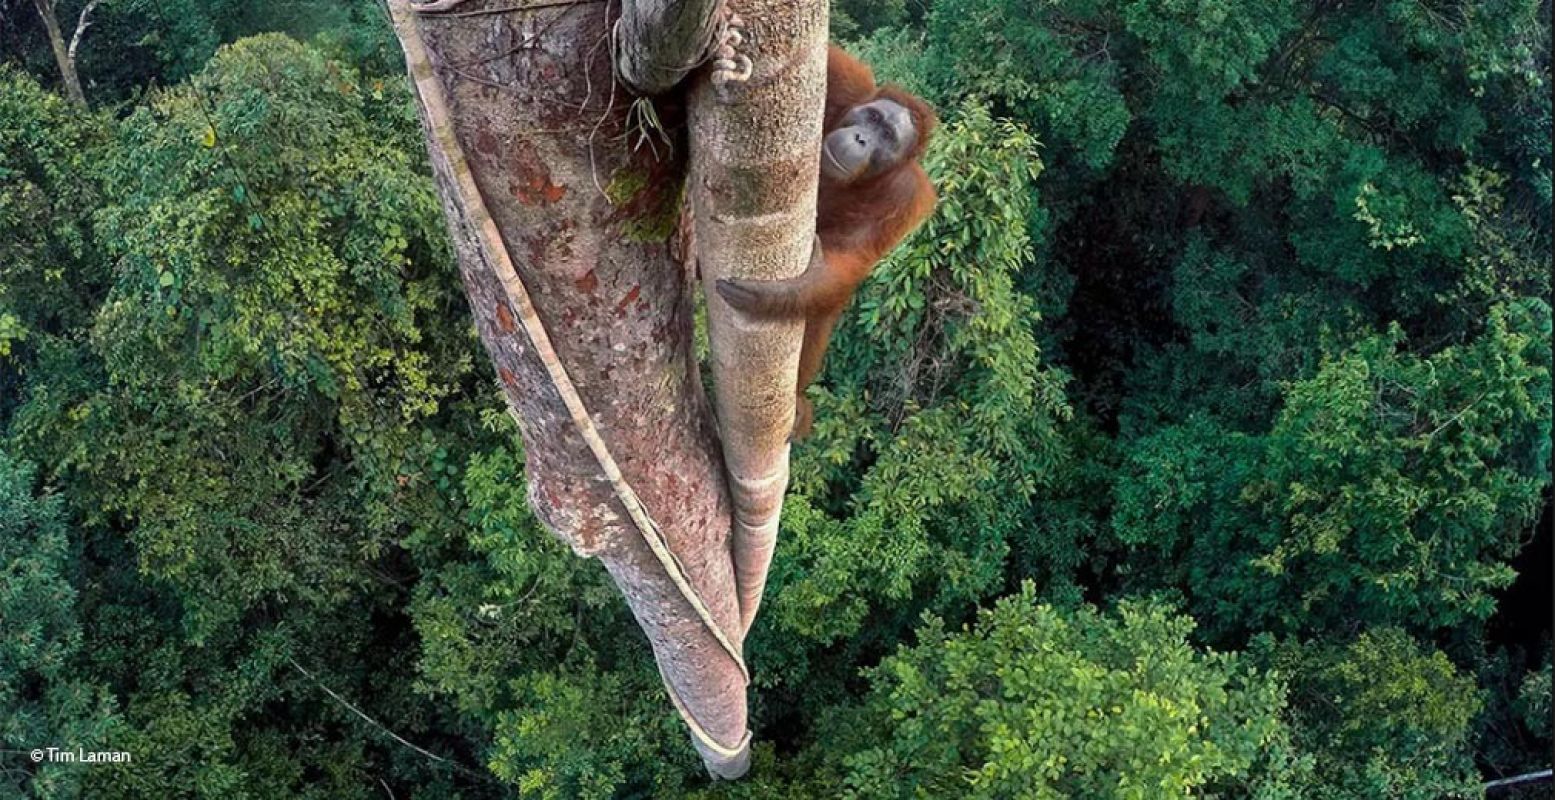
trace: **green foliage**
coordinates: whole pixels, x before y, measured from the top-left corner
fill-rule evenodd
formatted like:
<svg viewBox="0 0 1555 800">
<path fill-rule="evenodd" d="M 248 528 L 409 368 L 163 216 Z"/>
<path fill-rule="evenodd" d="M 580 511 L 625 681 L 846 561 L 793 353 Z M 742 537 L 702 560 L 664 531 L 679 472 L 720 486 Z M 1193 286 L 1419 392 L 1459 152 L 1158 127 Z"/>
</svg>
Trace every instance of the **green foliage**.
<svg viewBox="0 0 1555 800">
<path fill-rule="evenodd" d="M 472 558 L 445 561 L 419 583 L 410 609 L 421 642 L 419 689 L 451 698 L 462 715 L 491 731 L 492 743 L 484 758 L 491 772 L 529 798 L 605 798 L 642 791 L 658 797 L 681 787 L 696 760 L 683 746 L 685 733 L 671 708 L 620 595 L 595 563 L 578 558 L 539 525 L 528 509 L 519 455 L 505 448 L 473 453 L 460 477 Z M 496 417 L 505 432 L 516 433 L 506 415 Z"/>
<path fill-rule="evenodd" d="M 1072 157 L 1091 169 L 1107 166 L 1131 116 L 1115 83 L 1117 75 L 1113 62 L 1084 56 L 1097 44 L 1095 23 L 1105 13 L 1097 2 L 1067 3 L 1061 11 L 1054 2 L 1012 3 L 1005 0 L 970 0 L 963 2 L 933 4 L 923 23 L 925 32 L 912 37 L 884 29 L 857 50 L 866 61 L 879 64 L 878 77 L 901 81 L 910 89 L 924 94 L 939 108 L 952 108 L 968 97 L 996 103 L 995 109 L 1035 128 L 1041 140 L 1059 139 L 1076 147 L 1062 156 L 1066 164 Z M 878 51 L 891 51 L 893 57 L 881 58 Z"/>
<path fill-rule="evenodd" d="M 885 27 L 899 25 L 906 21 L 908 13 L 906 0 L 839 0 L 832 4 L 830 20 L 832 39 L 851 39 Z"/>
<path fill-rule="evenodd" d="M 1123 603 L 1114 615 L 1084 609 L 1068 614 L 1036 603 L 1033 585 L 1026 583 L 1021 592 L 980 613 L 976 628 L 948 635 L 940 621 L 931 619 L 918 633 L 918 645 L 899 651 L 870 672 L 872 688 L 854 734 L 862 749 L 841 756 L 848 797 L 916 797 L 1149 798 L 1184 796 L 1213 787 L 1240 786 L 1254 796 L 1265 796 L 1251 773 L 1288 734 L 1279 718 L 1285 690 L 1278 680 L 1249 668 L 1235 655 L 1198 652 L 1189 642 L 1193 621 L 1152 603 Z"/>
<path fill-rule="evenodd" d="M 18 414 L 17 432 L 58 471 L 81 476 L 103 511 L 132 522 L 141 567 L 188 590 L 193 638 L 228 624 L 273 592 L 319 601 L 366 576 L 342 565 L 383 549 L 394 502 L 417 489 L 404 480 L 433 449 L 418 427 L 472 362 L 466 331 L 425 327 L 456 296 L 445 261 L 436 198 L 408 155 L 415 132 L 404 112 L 402 95 L 363 84 L 352 71 L 282 37 L 248 40 L 224 52 L 194 86 L 168 93 L 121 124 L 118 147 L 95 165 L 113 197 L 97 214 L 94 229 L 116 271 L 82 352 L 103 374 L 94 388 L 43 384 Z M 339 470 L 314 473 L 326 445 L 346 456 Z"/>
<path fill-rule="evenodd" d="M 393 676 L 414 672 L 402 583 L 415 574 L 402 543 L 413 531 L 446 529 L 447 447 L 487 435 L 476 422 L 468 385 L 475 347 L 468 325 L 444 325 L 446 308 L 461 300 L 446 253 L 437 202 L 420 161 L 415 115 L 402 86 L 360 80 L 352 69 L 277 35 L 225 49 L 196 83 L 169 90 L 121 121 L 81 115 L 12 77 L 3 97 L 22 121 L 19 156 L 7 146 L 5 196 L 30 212 L 55 207 L 57 223 L 27 234 L 6 268 L 26 294 L 12 304 L 28 335 L 0 370 L 0 385 L 22 387 L 0 404 L 9 444 L 39 462 L 84 531 L 73 539 L 92 581 L 79 600 L 82 641 L 74 673 L 111 691 L 119 726 L 109 741 L 76 732 L 65 720 L 29 745 L 104 745 L 133 754 L 133 763 L 74 773 L 89 797 L 365 797 L 382 791 L 368 775 L 446 789 L 450 770 L 394 744 L 327 693 L 334 691 L 416 739 L 439 715 Z M 21 215 L 5 224 L 27 231 Z"/>
<path fill-rule="evenodd" d="M 1523 716 L 1523 721 L 1535 735 L 1547 741 L 1551 738 L 1551 716 L 1552 712 L 1551 691 L 1551 679 L 1552 669 L 1550 661 L 1546 659 L 1543 667 L 1538 671 L 1528 673 L 1520 688 L 1518 700 Z"/>
<path fill-rule="evenodd" d="M 1546 769 L 1551 748 L 1550 651 L 1546 644 L 1541 656 L 1530 659 L 1522 647 L 1490 648 L 1474 661 L 1478 691 L 1486 701 L 1477 719 L 1474 732 L 1476 760 L 1487 779 L 1498 779 Z M 1510 794 L 1513 798 L 1535 797 L 1541 787 L 1529 786 L 1527 792 Z"/>
<path fill-rule="evenodd" d="M 270 0 L 261 4 L 239 0 L 114 0 L 97 5 L 78 49 L 78 70 L 93 105 L 118 103 L 139 94 L 149 84 L 171 85 L 199 73 L 221 45 L 264 32 L 281 32 L 308 41 L 374 75 L 396 75 L 403 67 L 383 6 L 362 0 Z M 7 15 L 22 27 L 28 65 L 53 82 L 57 73 L 36 13 L 25 3 Z M 55 0 L 67 40 L 85 0 Z"/>
<path fill-rule="evenodd" d="M 1204 415 L 1160 430 L 1137 443 L 1117 487 L 1114 529 L 1121 545 L 1138 549 L 1138 570 L 1165 578 L 1188 593 L 1193 611 L 1241 630 L 1311 631 L 1363 622 L 1438 627 L 1489 616 L 1493 609 L 1491 590 L 1508 585 L 1514 576 L 1506 564 L 1540 504 L 1549 474 L 1550 309 L 1541 302 L 1493 309 L 1486 332 L 1473 342 L 1423 357 L 1403 351 L 1399 330 L 1366 339 L 1323 363 L 1314 377 L 1290 385 L 1273 429 L 1263 437 L 1236 432 Z"/>
<path fill-rule="evenodd" d="M 1370 797 L 1403 800 L 1437 800 L 1442 797 L 1478 796 L 1480 783 L 1468 751 L 1471 724 L 1483 701 L 1471 677 L 1460 673 L 1443 653 L 1421 645 L 1399 629 L 1384 628 L 1363 634 L 1346 646 L 1312 645 L 1287 647 L 1275 659 L 1282 674 L 1297 676 L 1290 687 L 1296 711 L 1291 722 L 1292 738 L 1316 760 L 1307 796 L 1316 799 Z"/>
<path fill-rule="evenodd" d="M 527 796 L 547 799 L 584 798 L 591 800 L 637 794 L 651 797 L 680 795 L 684 783 L 698 768 L 696 757 L 685 748 L 683 723 L 665 710 L 666 697 L 650 664 L 623 672 L 598 669 L 582 663 L 562 672 L 550 672 L 538 666 L 513 679 L 516 707 L 499 715 L 496 724 L 497 734 L 489 764 L 492 772 Z"/>
<path fill-rule="evenodd" d="M 32 352 L 48 345 L 42 340 L 85 323 L 93 298 L 102 290 L 107 271 L 89 257 L 94 244 L 87 214 L 101 203 L 95 184 L 80 179 L 108 132 L 100 119 L 82 116 L 60 96 L 45 92 L 35 82 L 15 70 L 0 65 L 0 177 L 0 389 L 6 386 L 7 369 L 18 370 Z M 8 410 L 10 392 L 0 393 L 0 414 Z"/>
<path fill-rule="evenodd" d="M 93 114 L 40 89 L 58 82 L 33 9 L 12 2 L 0 44 L 15 65 L 0 67 L 0 449 L 0 737 L 4 749 L 94 744 L 135 753 L 134 764 L 76 771 L 0 758 L 0 792 L 54 797 L 666 797 L 745 798 L 924 796 L 1432 798 L 1475 795 L 1480 780 L 1549 764 L 1549 618 L 1507 593 L 1550 578 L 1513 572 L 1550 485 L 1551 376 L 1550 4 L 1536 0 L 1300 4 L 1246 0 L 837 2 L 833 31 L 878 74 L 930 99 L 944 119 L 925 163 L 941 194 L 937 214 L 878 267 L 843 320 L 817 388 L 817 435 L 793 450 L 792 486 L 763 612 L 748 642 L 757 766 L 746 782 L 711 785 L 700 772 L 630 615 L 597 565 L 571 554 L 528 513 L 519 448 L 465 313 L 397 48 L 375 3 L 124 0 L 99 5 L 79 58 Z"/>
<path fill-rule="evenodd" d="M 77 561 L 58 496 L 34 495 L 35 468 L 0 451 L 0 747 L 19 755 L 38 747 L 79 745 L 88 750 L 107 745 L 116 729 L 112 699 L 81 670 L 83 635 L 77 609 Z M 80 790 L 81 774 L 72 764 L 44 763 L 21 769 L 21 758 L 7 758 L 8 767 L 0 773 L 0 793 L 46 798 L 76 797 Z"/>
</svg>

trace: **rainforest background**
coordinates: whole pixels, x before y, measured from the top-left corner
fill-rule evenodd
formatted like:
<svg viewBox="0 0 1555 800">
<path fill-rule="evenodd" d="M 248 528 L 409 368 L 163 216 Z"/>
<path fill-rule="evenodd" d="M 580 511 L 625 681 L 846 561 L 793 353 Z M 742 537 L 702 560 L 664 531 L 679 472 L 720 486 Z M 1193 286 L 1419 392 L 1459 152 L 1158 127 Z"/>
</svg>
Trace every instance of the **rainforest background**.
<svg viewBox="0 0 1555 800">
<path fill-rule="evenodd" d="M 710 785 L 663 693 L 641 636 L 598 564 L 574 557 L 527 512 L 520 446 L 468 317 L 398 50 L 378 4 L 321 0 L 106 0 L 95 9 L 77 56 L 88 109 L 68 102 L 34 2 L 0 0 L 0 797 L 61 798 L 1170 798 L 1478 798 L 1484 781 L 1551 766 L 1551 5 L 1530 0 L 836 0 L 833 36 L 940 109 L 945 120 L 927 160 L 942 197 L 937 215 L 875 272 L 846 317 L 817 397 L 818 434 L 795 451 L 794 479 L 763 615 L 748 642 L 757 764 L 744 782 Z M 33 764 L 26 751 L 48 745 L 131 752 L 132 764 Z M 55 0 L 67 37 L 84 2 Z"/>
</svg>

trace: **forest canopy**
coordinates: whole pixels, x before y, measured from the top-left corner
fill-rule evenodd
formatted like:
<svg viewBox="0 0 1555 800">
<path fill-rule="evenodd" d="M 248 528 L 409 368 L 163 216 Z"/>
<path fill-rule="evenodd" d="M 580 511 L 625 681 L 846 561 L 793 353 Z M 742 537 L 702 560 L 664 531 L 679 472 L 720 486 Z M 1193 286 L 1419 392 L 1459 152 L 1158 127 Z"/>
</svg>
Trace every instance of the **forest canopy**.
<svg viewBox="0 0 1555 800">
<path fill-rule="evenodd" d="M 399 51 L 380 5 L 363 1 L 110 0 L 94 5 L 75 60 L 87 106 L 70 101 L 35 3 L 0 0 L 0 797 L 79 798 L 1004 798 L 1479 798 L 1487 781 L 1551 767 L 1551 12 L 1548 0 L 1296 3 L 1291 0 L 834 0 L 832 38 L 937 109 L 943 121 L 924 160 L 941 198 L 933 217 L 877 267 L 843 318 L 814 398 L 816 433 L 797 448 L 763 612 L 747 641 L 756 765 L 740 783 L 709 783 L 669 705 L 632 616 L 601 569 L 547 533 L 527 505 L 523 448 L 471 323 Z M 129 764 L 34 764 L 27 751 L 48 746 L 131 752 Z M 88 3 L 52 0 L 68 35 Z"/>
</svg>

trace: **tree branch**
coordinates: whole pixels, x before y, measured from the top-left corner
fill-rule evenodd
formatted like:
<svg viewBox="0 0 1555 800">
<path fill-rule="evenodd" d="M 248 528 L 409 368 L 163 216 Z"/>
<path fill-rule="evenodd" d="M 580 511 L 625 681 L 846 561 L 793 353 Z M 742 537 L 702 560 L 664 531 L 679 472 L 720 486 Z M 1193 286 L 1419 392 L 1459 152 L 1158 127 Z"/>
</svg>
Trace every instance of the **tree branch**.
<svg viewBox="0 0 1555 800">
<path fill-rule="evenodd" d="M 57 66 L 61 74 L 62 85 L 68 97 L 77 105 L 84 108 L 87 104 L 74 66 L 73 49 L 68 50 L 60 29 L 53 0 L 34 0 L 34 5 L 42 19 Z"/>
<path fill-rule="evenodd" d="M 85 31 L 90 26 L 89 15 L 103 0 L 91 0 L 80 13 L 74 33 L 68 47 L 67 54 L 73 65 L 75 63 L 78 47 Z"/>
<path fill-rule="evenodd" d="M 1547 769 L 1488 782 L 1482 788 L 1488 794 L 1498 790 L 1511 788 L 1516 786 L 1538 782 L 1549 782 L 1552 777 L 1552 770 Z"/>
</svg>

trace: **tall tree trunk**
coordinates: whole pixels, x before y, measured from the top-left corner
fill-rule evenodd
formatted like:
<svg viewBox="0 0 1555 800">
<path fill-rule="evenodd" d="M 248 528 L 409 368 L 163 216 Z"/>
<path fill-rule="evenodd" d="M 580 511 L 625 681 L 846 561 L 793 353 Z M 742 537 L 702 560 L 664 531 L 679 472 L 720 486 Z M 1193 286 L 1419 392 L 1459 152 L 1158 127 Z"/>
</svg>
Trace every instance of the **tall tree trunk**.
<svg viewBox="0 0 1555 800">
<path fill-rule="evenodd" d="M 734 506 L 733 556 L 739 593 L 742 630 L 749 629 L 760 603 L 776 540 L 781 506 L 788 480 L 788 438 L 793 427 L 795 387 L 803 324 L 789 321 L 758 321 L 742 317 L 722 301 L 712 286 L 718 278 L 780 279 L 797 275 L 808 265 L 813 245 L 827 53 L 828 4 L 823 0 L 751 0 L 733 4 L 747 23 L 754 71 L 747 82 L 718 88 L 705 79 L 696 84 L 689 103 L 692 150 L 691 189 L 699 263 L 706 292 L 717 411 Z"/>
<path fill-rule="evenodd" d="M 59 25 L 53 0 L 34 0 L 34 4 L 43 20 L 52 50 L 62 77 L 62 82 L 67 95 L 76 104 L 85 107 L 86 101 L 76 70 L 73 55 L 68 49 Z"/>
<path fill-rule="evenodd" d="M 744 666 L 727 652 L 713 627 L 730 632 L 737 652 L 741 628 L 730 551 L 730 505 L 712 421 L 691 351 L 692 301 L 688 285 L 667 244 L 678 214 L 684 164 L 681 155 L 628 147 L 628 98 L 614 84 L 608 42 L 613 4 L 590 2 L 473 15 L 416 17 L 403 0 L 389 0 L 413 78 L 447 96 L 446 112 L 423 89 L 420 99 L 434 169 L 477 329 L 521 423 L 532 506 L 540 519 L 579 554 L 599 558 L 627 600 L 650 645 L 671 696 L 697 735 L 696 742 L 710 773 L 738 778 L 749 766 Z M 502 258 L 480 239 L 486 219 L 461 198 L 459 180 L 472 178 L 537 314 L 601 436 L 648 513 L 655 517 L 695 594 L 703 599 L 715 625 L 705 622 L 633 522 L 568 410 L 521 322 L 529 310 L 504 286 Z M 460 12 L 504 8 L 512 3 L 473 0 Z M 453 142 L 437 138 L 439 116 L 451 121 Z M 424 40 L 430 65 L 416 52 Z"/>
</svg>

